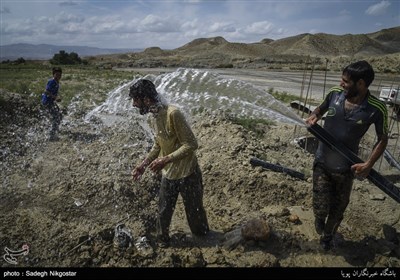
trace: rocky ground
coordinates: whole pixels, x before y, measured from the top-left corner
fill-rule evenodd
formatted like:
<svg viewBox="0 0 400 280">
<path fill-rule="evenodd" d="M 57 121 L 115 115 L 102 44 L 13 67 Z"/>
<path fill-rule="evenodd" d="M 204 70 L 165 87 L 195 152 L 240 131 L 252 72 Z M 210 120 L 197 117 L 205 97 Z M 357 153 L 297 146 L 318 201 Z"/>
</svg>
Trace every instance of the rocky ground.
<svg viewBox="0 0 400 280">
<path fill-rule="evenodd" d="M 198 238 L 191 236 L 186 220 L 181 199 L 179 199 L 170 230 L 172 241 L 170 248 L 159 248 L 155 243 L 155 220 L 157 209 L 159 178 L 148 171 L 140 183 L 132 182 L 130 174 L 132 167 L 142 159 L 151 144 L 137 120 L 125 120 L 130 125 L 109 127 L 81 120 L 85 107 L 68 114 L 64 118 L 59 142 L 46 142 L 45 128 L 48 123 L 40 108 L 32 105 L 16 94 L 1 92 L 4 101 L 0 103 L 1 175 L 0 202 L 0 247 L 19 251 L 25 243 L 29 246 L 29 253 L 24 256 L 17 256 L 15 265 L 2 260 L 1 267 L 41 267 L 45 266 L 66 267 L 377 267 L 400 267 L 400 209 L 399 204 L 367 181 L 355 181 L 350 203 L 331 251 L 324 251 L 319 244 L 319 237 L 314 229 L 311 204 L 312 198 L 311 171 L 313 156 L 292 142 L 294 138 L 305 133 L 304 128 L 283 124 L 259 125 L 257 134 L 236 124 L 223 112 L 213 115 L 205 113 L 191 118 L 193 129 L 200 145 L 198 156 L 203 173 L 205 189 L 204 202 L 211 230 L 206 238 Z M 249 160 L 255 157 L 305 173 L 306 181 L 251 165 Z M 262 220 L 266 231 L 261 241 L 252 237 L 244 238 L 241 230 L 252 219 Z M 127 248 L 122 248 L 115 236 L 115 227 L 122 222 L 133 239 Z M 399 186 L 399 173 L 391 168 L 384 173 Z"/>
</svg>

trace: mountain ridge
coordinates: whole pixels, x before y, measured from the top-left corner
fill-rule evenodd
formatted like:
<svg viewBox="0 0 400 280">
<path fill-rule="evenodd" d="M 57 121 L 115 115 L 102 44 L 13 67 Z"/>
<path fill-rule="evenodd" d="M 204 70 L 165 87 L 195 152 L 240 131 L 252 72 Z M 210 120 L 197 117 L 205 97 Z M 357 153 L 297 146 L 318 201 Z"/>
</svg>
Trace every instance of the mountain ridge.
<svg viewBox="0 0 400 280">
<path fill-rule="evenodd" d="M 378 72 L 395 73 L 400 73 L 400 26 L 365 34 L 351 34 L 337 35 L 322 33 L 313 34 L 305 33 L 276 40 L 265 38 L 258 42 L 250 43 L 244 43 L 230 42 L 220 36 L 208 38 L 197 38 L 176 49 L 164 50 L 158 47 L 149 47 L 142 52 L 119 54 L 121 55 L 104 55 L 88 58 L 91 63 L 108 67 L 134 68 L 177 67 L 200 68 L 253 68 L 297 70 L 304 69 L 305 63 L 313 63 L 316 69 L 326 69 L 326 60 L 330 60 L 330 70 L 340 70 L 343 65 L 355 60 L 364 59 L 374 62 L 374 66 Z"/>
<path fill-rule="evenodd" d="M 0 46 L 0 60 L 14 60 L 21 57 L 28 60 L 44 60 L 52 58 L 54 54 L 59 53 L 59 51 L 63 50 L 69 53 L 74 52 L 81 56 L 87 56 L 107 54 L 112 54 L 128 52 L 135 51 L 140 51 L 143 49 L 122 49 L 102 48 L 83 46 L 62 46 L 47 44 L 37 44 L 18 43 L 14 44 Z"/>
<path fill-rule="evenodd" d="M 255 68 L 299 70 L 304 68 L 304 64 L 312 62 L 317 69 L 324 69 L 328 59 L 332 70 L 339 70 L 345 64 L 355 60 L 367 59 L 374 63 L 374 67 L 380 72 L 393 73 L 400 73 L 400 26 L 365 34 L 350 34 L 338 35 L 323 33 L 310 34 L 305 33 L 276 40 L 265 38 L 258 42 L 246 43 L 230 42 L 220 36 L 205 38 L 197 38 L 177 48 L 169 50 L 164 50 L 156 46 L 152 46 L 143 50 L 133 49 L 105 49 L 85 47 L 65 47 L 65 51 L 69 52 L 73 51 L 86 58 L 91 63 L 103 67 L 137 67 L 141 68 L 168 67 L 213 68 Z M 38 45 L 37 47 L 52 54 L 45 59 L 50 59 L 54 53 L 58 53 L 60 47 L 56 50 L 49 45 Z M 14 58 L 24 57 L 21 52 Z M 1 55 L 3 56 L 4 46 L 2 46 Z"/>
</svg>

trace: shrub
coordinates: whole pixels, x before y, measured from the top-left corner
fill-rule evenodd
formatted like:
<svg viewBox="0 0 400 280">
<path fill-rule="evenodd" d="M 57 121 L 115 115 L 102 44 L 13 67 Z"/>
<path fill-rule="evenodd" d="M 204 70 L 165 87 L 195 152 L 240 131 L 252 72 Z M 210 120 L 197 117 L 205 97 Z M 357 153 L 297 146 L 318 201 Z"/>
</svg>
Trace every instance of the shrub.
<svg viewBox="0 0 400 280">
<path fill-rule="evenodd" d="M 234 117 L 232 120 L 233 123 L 240 125 L 246 129 L 252 131 L 256 134 L 256 136 L 260 138 L 264 135 L 266 131 L 265 126 L 268 126 L 274 124 L 274 122 L 270 120 L 262 119 L 256 119 L 240 117 Z"/>
<path fill-rule="evenodd" d="M 84 64 L 78 54 L 74 52 L 72 52 L 69 54 L 63 50 L 59 50 L 61 51 L 57 54 L 54 54 L 53 58 L 51 60 L 50 58 L 50 63 L 54 65 L 69 65 L 80 64 Z M 86 64 L 88 63 L 86 62 L 85 62 Z"/>
</svg>

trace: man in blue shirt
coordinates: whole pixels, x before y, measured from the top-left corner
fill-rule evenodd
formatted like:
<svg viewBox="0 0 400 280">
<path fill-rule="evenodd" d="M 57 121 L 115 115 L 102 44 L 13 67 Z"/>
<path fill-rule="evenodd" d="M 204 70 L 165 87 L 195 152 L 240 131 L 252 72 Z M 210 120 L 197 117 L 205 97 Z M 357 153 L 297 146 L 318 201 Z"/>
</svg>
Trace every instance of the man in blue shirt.
<svg viewBox="0 0 400 280">
<path fill-rule="evenodd" d="M 59 125 L 61 124 L 62 115 L 58 106 L 56 102 L 62 101 L 58 95 L 59 87 L 59 82 L 62 76 L 62 69 L 58 67 L 52 68 L 53 78 L 48 81 L 46 87 L 45 91 L 42 95 L 42 103 L 48 111 L 50 115 L 52 127 L 51 128 L 49 138 L 50 141 L 56 141 L 58 138 Z"/>
<path fill-rule="evenodd" d="M 307 125 L 313 125 L 326 113 L 324 128 L 357 155 L 361 138 L 365 135 L 371 124 L 374 124 L 377 141 L 368 159 L 362 163 L 352 164 L 337 152 L 320 141 L 315 157 L 313 172 L 313 208 L 315 219 L 315 226 L 317 233 L 321 235 L 321 244 L 325 250 L 330 250 L 331 242 L 342 220 L 349 201 L 354 177 L 361 179 L 367 177 L 374 164 L 384 152 L 388 141 L 388 122 L 386 105 L 370 94 L 368 87 L 374 79 L 374 70 L 367 61 L 359 61 L 349 65 L 343 70 L 340 86 L 332 88 L 322 104 L 316 108 L 306 120 Z"/>
</svg>

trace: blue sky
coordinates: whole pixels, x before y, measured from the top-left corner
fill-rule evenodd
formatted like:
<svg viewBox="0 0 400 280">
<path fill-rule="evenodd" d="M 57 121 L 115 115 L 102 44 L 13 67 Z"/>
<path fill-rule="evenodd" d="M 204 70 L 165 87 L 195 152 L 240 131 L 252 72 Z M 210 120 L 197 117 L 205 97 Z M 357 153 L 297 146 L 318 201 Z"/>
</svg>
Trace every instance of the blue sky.
<svg viewBox="0 0 400 280">
<path fill-rule="evenodd" d="M 371 33 L 386 28 L 400 26 L 400 0 L 317 0 L 280 0 L 276 1 L 262 0 L 255 1 L 251 0 L 238 1 L 230 0 L 208 0 L 154 1 L 150 0 L 136 1 L 83 0 L 79 1 L 70 0 L 62 1 L 52 0 L 48 1 L 28 0 L 0 0 L 1 30 L 1 38 L 0 45 L 19 43 L 90 46 L 104 48 L 144 48 L 156 46 L 166 49 L 177 48 L 197 38 L 204 38 L 220 36 L 231 42 L 258 42 L 265 38 L 278 39 L 304 33 L 354 34 Z"/>
</svg>

